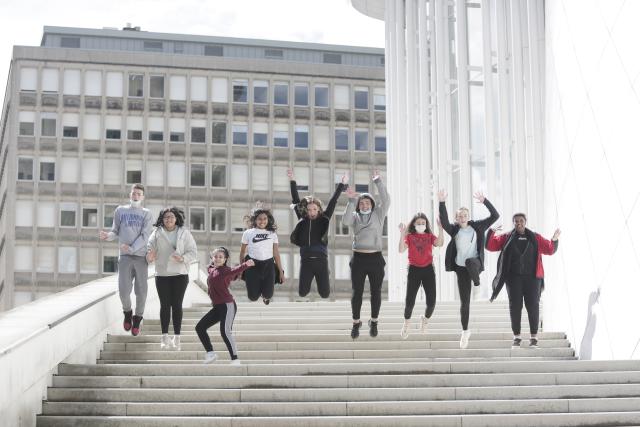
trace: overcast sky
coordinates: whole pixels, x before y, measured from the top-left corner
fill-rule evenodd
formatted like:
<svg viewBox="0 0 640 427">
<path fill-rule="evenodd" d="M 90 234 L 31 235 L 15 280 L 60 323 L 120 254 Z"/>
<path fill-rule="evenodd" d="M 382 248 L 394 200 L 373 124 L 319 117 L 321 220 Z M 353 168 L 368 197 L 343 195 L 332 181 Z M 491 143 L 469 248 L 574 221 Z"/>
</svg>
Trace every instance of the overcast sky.
<svg viewBox="0 0 640 427">
<path fill-rule="evenodd" d="M 134 0 L 4 0 L 0 5 L 1 22 L 0 29 L 0 95 L 4 98 L 13 45 L 40 46 L 44 25 L 90 28 L 114 27 L 121 28 L 130 23 L 134 26 L 140 26 L 143 31 L 203 35 L 222 36 L 353 45 L 360 46 L 384 47 L 384 22 L 364 16 L 352 7 L 349 0 Z"/>
</svg>

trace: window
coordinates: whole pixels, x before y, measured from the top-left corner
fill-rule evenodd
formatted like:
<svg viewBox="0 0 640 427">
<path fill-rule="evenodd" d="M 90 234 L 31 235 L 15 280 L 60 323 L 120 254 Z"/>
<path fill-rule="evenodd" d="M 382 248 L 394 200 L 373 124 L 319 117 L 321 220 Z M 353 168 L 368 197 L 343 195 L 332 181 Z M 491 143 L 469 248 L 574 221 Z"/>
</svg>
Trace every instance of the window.
<svg viewBox="0 0 640 427">
<path fill-rule="evenodd" d="M 56 137 L 57 133 L 56 131 L 57 115 L 54 113 L 41 113 L 41 137 Z"/>
<path fill-rule="evenodd" d="M 309 89 L 307 84 L 296 84 L 294 87 L 294 104 L 297 106 L 308 106 Z"/>
<path fill-rule="evenodd" d="M 204 48 L 204 55 L 207 56 L 223 56 L 223 46 L 217 45 L 206 45 Z"/>
<path fill-rule="evenodd" d="M 148 137 L 149 141 L 163 142 L 164 138 L 164 119 L 160 117 L 150 117 L 148 120 Z"/>
<path fill-rule="evenodd" d="M 291 215 L 289 209 L 276 209 L 278 208 L 272 210 L 275 222 L 277 226 L 279 231 L 280 231 L 284 234 L 289 234 L 291 226 L 290 228 L 289 222 Z M 283 258 L 283 265 L 287 266 L 284 263 L 286 262 Z M 281 255 L 287 256 L 287 254 L 283 254 Z"/>
<path fill-rule="evenodd" d="M 314 131 L 313 140 L 314 148 L 317 150 L 330 150 L 330 131 L 328 126 L 314 126 Z"/>
<path fill-rule="evenodd" d="M 99 258 L 98 252 L 98 248 L 93 248 L 81 247 L 79 253 L 80 251 L 80 273 L 87 274 L 95 274 L 99 272 L 99 266 L 98 262 Z"/>
<path fill-rule="evenodd" d="M 63 138 L 78 138 L 79 117 L 78 114 L 65 113 L 62 120 L 63 130 Z"/>
<path fill-rule="evenodd" d="M 185 181 L 186 166 L 185 162 L 170 161 L 168 164 L 168 186 L 171 187 L 183 188 L 187 185 Z"/>
<path fill-rule="evenodd" d="M 20 91 L 30 91 L 35 92 L 37 88 L 37 69 L 33 68 L 20 68 Z"/>
<path fill-rule="evenodd" d="M 233 136 L 232 137 L 233 145 L 247 145 L 247 141 L 248 125 L 239 123 L 234 123 L 232 127 L 232 132 Z"/>
<path fill-rule="evenodd" d="M 126 159 L 126 184 L 134 184 L 142 182 L 142 160 L 132 160 Z"/>
<path fill-rule="evenodd" d="M 144 76 L 140 74 L 129 74 L 129 83 L 128 96 L 133 97 L 144 97 Z"/>
<path fill-rule="evenodd" d="M 355 191 L 360 193 L 369 192 L 369 187 L 370 177 L 368 171 L 360 170 L 356 170 L 353 178 L 353 182 L 355 187 Z"/>
<path fill-rule="evenodd" d="M 284 147 L 284 148 L 288 147 L 288 143 L 289 131 L 287 124 L 275 124 L 273 134 L 273 146 L 276 147 Z"/>
<path fill-rule="evenodd" d="M 76 219 L 77 205 L 74 203 L 60 203 L 59 213 L 60 223 L 59 222 L 60 227 L 76 227 Z"/>
<path fill-rule="evenodd" d="M 119 72 L 107 72 L 106 97 L 123 97 L 123 73 Z M 142 88 L 142 77 L 140 74 L 140 88 Z"/>
<path fill-rule="evenodd" d="M 113 140 L 120 140 L 121 138 L 122 119 L 121 116 L 105 116 L 105 138 Z"/>
<path fill-rule="evenodd" d="M 81 175 L 81 179 L 83 184 L 98 184 L 100 181 L 100 160 L 96 158 L 85 158 L 82 160 Z"/>
<path fill-rule="evenodd" d="M 374 148 L 376 152 L 386 152 L 386 135 L 385 130 L 376 130 L 375 135 L 374 144 Z"/>
<path fill-rule="evenodd" d="M 315 107 L 328 108 L 329 104 L 328 105 L 329 99 L 328 101 L 329 95 L 329 90 L 328 85 L 316 85 L 314 88 L 314 103 Z"/>
<path fill-rule="evenodd" d="M 258 164 L 254 163 L 251 170 L 252 176 L 252 187 L 253 191 L 267 191 L 270 189 L 269 182 L 269 166 L 265 164 Z"/>
<path fill-rule="evenodd" d="M 127 119 L 127 140 L 142 140 L 142 133 L 143 121 L 142 117 L 128 116 Z"/>
<path fill-rule="evenodd" d="M 334 85 L 334 109 L 350 109 L 349 94 L 349 86 L 341 85 Z"/>
<path fill-rule="evenodd" d="M 342 59 L 341 54 L 331 53 L 324 53 L 323 56 L 323 62 L 325 63 L 336 64 L 340 64 L 342 63 Z"/>
<path fill-rule="evenodd" d="M 191 134 L 190 139 L 191 143 L 205 143 L 206 139 L 206 121 L 198 119 L 192 119 L 190 123 L 191 127 Z"/>
<path fill-rule="evenodd" d="M 354 87 L 354 105 L 355 109 L 366 110 L 369 108 L 368 97 L 368 87 Z"/>
<path fill-rule="evenodd" d="M 227 103 L 228 99 L 228 80 L 225 78 L 212 78 L 212 102 Z"/>
<path fill-rule="evenodd" d="M 335 128 L 335 150 L 349 150 L 349 130 L 345 128 Z"/>
<path fill-rule="evenodd" d="M 226 144 L 226 122 L 212 122 L 212 143 L 217 144 Z"/>
<path fill-rule="evenodd" d="M 232 164 L 231 167 L 231 172 L 230 176 L 231 182 L 231 188 L 239 190 L 248 190 L 248 165 L 244 164 Z"/>
<path fill-rule="evenodd" d="M 274 84 L 274 104 L 279 105 L 288 105 L 288 83 L 284 82 L 278 82 Z"/>
<path fill-rule="evenodd" d="M 254 104 L 268 104 L 268 81 L 253 80 L 253 100 Z"/>
<path fill-rule="evenodd" d="M 151 75 L 150 78 L 150 84 L 149 82 L 150 87 L 149 98 L 164 98 L 164 76 L 158 75 Z"/>
<path fill-rule="evenodd" d="M 14 267 L 15 271 L 26 271 L 31 272 L 33 268 L 33 248 L 30 246 L 22 246 L 18 245 L 13 248 L 14 254 Z"/>
<path fill-rule="evenodd" d="M 172 118 L 169 120 L 170 140 L 172 142 L 184 142 L 185 132 L 185 119 L 181 118 Z"/>
<path fill-rule="evenodd" d="M 64 183 L 74 184 L 78 183 L 79 177 L 79 159 L 76 157 L 63 157 L 59 160 L 61 161 L 59 171 L 59 182 Z"/>
<path fill-rule="evenodd" d="M 121 185 L 123 180 L 124 173 L 123 172 L 123 165 L 121 159 L 104 159 L 102 173 L 103 171 L 102 182 L 106 185 Z"/>
<path fill-rule="evenodd" d="M 31 227 L 33 224 L 33 205 L 34 203 L 30 200 L 16 200 L 15 205 L 15 226 L 22 227 Z"/>
<path fill-rule="evenodd" d="M 33 162 L 34 164 L 33 158 L 19 157 L 18 160 L 18 171 L 17 180 L 33 180 Z"/>
<path fill-rule="evenodd" d="M 268 123 L 253 123 L 253 146 L 267 146 L 268 142 Z"/>
<path fill-rule="evenodd" d="M 244 216 L 246 215 L 247 211 L 246 209 L 232 207 L 230 213 L 230 227 L 232 232 L 243 232 L 246 227 Z"/>
<path fill-rule="evenodd" d="M 162 41 L 153 41 L 145 40 L 143 43 L 143 47 L 144 51 L 155 52 L 162 52 L 163 50 L 163 45 Z"/>
<path fill-rule="evenodd" d="M 211 208 L 211 231 L 218 232 L 222 232 L 226 231 L 226 209 L 222 208 Z"/>
<path fill-rule="evenodd" d="M 54 272 L 55 262 L 55 258 L 56 248 L 52 247 L 46 247 L 38 246 L 36 250 L 36 272 Z"/>
<path fill-rule="evenodd" d="M 43 68 L 41 73 L 42 81 L 42 91 L 46 93 L 58 93 L 59 73 L 58 69 L 47 68 Z"/>
<path fill-rule="evenodd" d="M 40 181 L 55 181 L 55 160 L 51 159 L 40 159 Z"/>
<path fill-rule="evenodd" d="M 145 183 L 150 186 L 156 186 L 160 187 L 164 185 L 164 176 L 165 166 L 163 161 L 159 161 L 147 160 L 145 164 L 146 168 L 145 175 Z"/>
<path fill-rule="evenodd" d="M 313 169 L 313 189 L 315 193 L 330 193 L 331 189 L 330 183 L 332 183 L 331 176 L 331 172 L 328 165 L 324 167 L 316 163 Z"/>
<path fill-rule="evenodd" d="M 114 254 L 115 255 L 110 255 L 104 254 L 103 257 L 103 273 L 116 273 L 118 270 L 118 256 Z"/>
<path fill-rule="evenodd" d="M 211 165 L 211 187 L 218 187 L 222 188 L 226 187 L 226 165 Z"/>
<path fill-rule="evenodd" d="M 90 96 L 102 96 L 102 73 L 99 71 L 94 71 L 90 70 L 85 72 L 84 79 L 84 91 L 85 95 Z"/>
<path fill-rule="evenodd" d="M 302 167 L 297 166 L 294 168 L 294 172 L 296 179 L 297 189 L 301 191 L 308 191 L 309 189 L 310 174 L 310 170 L 308 166 Z"/>
<path fill-rule="evenodd" d="M 186 101 L 186 87 L 187 83 L 186 76 L 170 76 L 169 81 L 170 99 L 178 101 Z M 204 93 L 206 94 L 206 79 L 205 82 L 205 89 Z"/>
<path fill-rule="evenodd" d="M 66 48 L 80 48 L 80 38 L 78 37 L 61 37 L 61 47 Z"/>
<path fill-rule="evenodd" d="M 348 236 L 349 234 L 349 227 L 342 224 L 342 220 L 343 216 L 342 214 L 335 214 L 335 235 Z"/>
<path fill-rule="evenodd" d="M 205 231 L 205 208 L 190 208 L 189 217 L 189 225 L 191 231 Z"/>
<path fill-rule="evenodd" d="M 283 50 L 281 49 L 265 49 L 264 54 L 265 58 L 274 59 L 283 59 Z"/>
<path fill-rule="evenodd" d="M 111 228 L 113 225 L 113 221 L 115 210 L 118 206 L 119 205 L 111 204 L 105 204 L 103 207 L 103 227 L 106 228 Z"/>
<path fill-rule="evenodd" d="M 37 226 L 45 228 L 51 228 L 56 226 L 57 215 L 55 203 L 40 200 L 38 203 L 38 208 L 36 209 L 37 221 Z"/>
<path fill-rule="evenodd" d="M 290 187 L 289 181 L 287 175 L 287 166 L 272 166 L 272 175 L 273 179 L 272 186 L 273 191 L 289 191 Z"/>
<path fill-rule="evenodd" d="M 100 119 L 101 119 L 99 115 L 93 115 L 85 114 L 83 117 L 83 136 L 85 140 L 100 140 Z"/>
<path fill-rule="evenodd" d="M 98 228 L 98 213 L 97 208 L 93 207 L 86 207 L 82 209 L 82 227 Z"/>
<path fill-rule="evenodd" d="M 385 111 L 386 109 L 386 101 L 385 88 L 374 88 L 373 98 L 374 108 L 375 111 Z"/>
<path fill-rule="evenodd" d="M 21 111 L 19 114 L 19 135 L 24 136 L 34 136 L 35 122 L 35 113 L 31 112 Z"/>
<path fill-rule="evenodd" d="M 248 100 L 248 80 L 233 80 L 233 102 L 246 103 Z"/>
<path fill-rule="evenodd" d="M 63 94 L 68 95 L 81 95 L 81 74 L 80 70 L 75 70 L 71 69 L 69 70 L 65 70 L 63 74 Z"/>
<path fill-rule="evenodd" d="M 306 125 L 296 125 L 294 129 L 295 129 L 294 140 L 294 144 L 295 148 L 305 148 L 305 149 L 309 148 L 309 127 Z"/>
<path fill-rule="evenodd" d="M 355 150 L 360 151 L 368 151 L 368 137 L 369 133 L 367 129 L 356 129 L 355 132 Z"/>
<path fill-rule="evenodd" d="M 205 177 L 206 173 L 205 164 L 193 163 L 191 164 L 190 185 L 193 187 L 204 187 L 206 182 Z"/>
<path fill-rule="evenodd" d="M 190 95 L 191 101 L 207 101 L 207 78 L 203 76 L 192 76 L 191 79 Z"/>
</svg>

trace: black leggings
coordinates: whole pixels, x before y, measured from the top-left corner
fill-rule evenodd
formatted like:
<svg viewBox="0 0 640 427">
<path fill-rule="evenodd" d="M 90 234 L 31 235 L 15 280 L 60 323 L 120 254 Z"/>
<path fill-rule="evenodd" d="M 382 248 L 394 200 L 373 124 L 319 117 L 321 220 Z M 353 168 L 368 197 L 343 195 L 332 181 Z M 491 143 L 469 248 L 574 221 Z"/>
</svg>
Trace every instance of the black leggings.
<svg viewBox="0 0 640 427">
<path fill-rule="evenodd" d="M 408 320 L 411 318 L 412 313 L 415 303 L 417 294 L 421 286 L 425 289 L 426 303 L 425 317 L 430 319 L 435 308 L 436 300 L 436 292 L 435 273 L 432 263 L 427 266 L 421 267 L 409 265 L 408 271 L 405 303 L 404 318 Z"/>
<path fill-rule="evenodd" d="M 272 258 L 265 260 L 254 260 L 255 264 L 256 265 L 244 271 L 244 276 L 246 284 L 248 297 L 251 301 L 256 301 L 261 296 L 266 299 L 271 299 L 274 293 L 275 273 L 275 268 L 274 259 Z M 244 259 L 249 259 L 248 257 Z"/>
<path fill-rule="evenodd" d="M 178 275 L 174 276 L 155 276 L 156 287 L 160 302 L 160 318 L 161 330 L 163 334 L 167 334 L 171 317 L 173 315 L 173 329 L 175 335 L 180 335 L 183 315 L 182 305 L 189 279 L 188 275 Z"/>
<path fill-rule="evenodd" d="M 539 302 L 541 290 L 541 281 L 534 277 L 514 275 L 509 275 L 506 279 L 506 286 L 508 294 L 511 323 L 512 330 L 514 335 L 520 335 L 521 331 L 521 317 L 523 305 L 523 300 L 526 307 L 528 316 L 530 331 L 532 335 L 537 334 L 539 323 Z"/>
<path fill-rule="evenodd" d="M 320 255 L 316 257 L 305 257 L 301 258 L 299 278 L 299 295 L 302 297 L 306 296 L 310 291 L 312 281 L 315 277 L 319 295 L 323 298 L 328 298 L 330 294 L 329 270 L 327 257 Z"/>
<path fill-rule="evenodd" d="M 195 328 L 199 338 L 207 352 L 213 351 L 213 347 L 209 336 L 206 330 L 220 321 L 220 333 L 226 345 L 232 360 L 237 359 L 237 349 L 235 339 L 232 330 L 233 323 L 237 309 L 237 305 L 234 301 L 229 303 L 217 304 L 207 313 L 203 317 L 198 323 Z"/>
<path fill-rule="evenodd" d="M 386 264 L 381 252 L 367 253 L 354 252 L 350 263 L 351 271 L 352 293 L 351 303 L 353 320 L 360 319 L 360 313 L 366 277 L 368 276 L 370 285 L 371 301 L 371 318 L 376 319 L 378 318 L 381 302 L 381 297 L 382 285 L 385 273 L 384 268 Z"/>
<path fill-rule="evenodd" d="M 456 265 L 455 270 L 460 298 L 460 313 L 462 329 L 467 331 L 468 327 L 470 308 L 471 284 L 471 278 L 466 267 L 463 267 Z"/>
</svg>

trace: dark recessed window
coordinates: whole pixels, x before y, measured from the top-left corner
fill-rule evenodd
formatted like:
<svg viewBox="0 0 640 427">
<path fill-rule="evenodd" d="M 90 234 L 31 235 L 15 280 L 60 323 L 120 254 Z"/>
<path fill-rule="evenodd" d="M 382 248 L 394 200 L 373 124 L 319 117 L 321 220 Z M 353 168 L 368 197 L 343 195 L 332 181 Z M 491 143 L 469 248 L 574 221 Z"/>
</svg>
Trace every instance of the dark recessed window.
<svg viewBox="0 0 640 427">
<path fill-rule="evenodd" d="M 342 59 L 341 54 L 329 53 L 324 53 L 323 56 L 323 62 L 325 63 L 336 64 L 340 64 L 342 63 Z"/>
<path fill-rule="evenodd" d="M 206 45 L 204 49 L 204 55 L 207 56 L 223 56 L 223 46 L 213 45 Z"/>
<path fill-rule="evenodd" d="M 158 52 L 162 52 L 163 50 L 163 43 L 160 41 L 144 41 L 144 49 L 145 51 Z"/>
<path fill-rule="evenodd" d="M 80 38 L 76 37 L 62 37 L 61 40 L 61 47 L 68 48 L 80 48 Z"/>
<path fill-rule="evenodd" d="M 265 58 L 278 59 L 282 59 L 283 57 L 283 50 L 279 49 L 265 49 L 264 56 L 265 54 Z"/>
</svg>

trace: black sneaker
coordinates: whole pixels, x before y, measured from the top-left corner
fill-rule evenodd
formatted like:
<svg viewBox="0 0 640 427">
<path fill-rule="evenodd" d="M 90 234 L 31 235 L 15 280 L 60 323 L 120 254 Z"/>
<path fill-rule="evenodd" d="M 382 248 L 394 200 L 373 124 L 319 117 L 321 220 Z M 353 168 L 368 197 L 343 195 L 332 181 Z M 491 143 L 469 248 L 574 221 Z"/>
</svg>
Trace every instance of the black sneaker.
<svg viewBox="0 0 640 427">
<path fill-rule="evenodd" d="M 140 332 L 141 328 L 141 322 L 143 318 L 144 317 L 140 316 L 134 315 L 132 318 L 132 325 L 131 332 L 133 336 L 137 336 Z"/>
<path fill-rule="evenodd" d="M 352 327 L 351 334 L 351 338 L 354 339 L 358 338 L 359 336 L 359 330 L 362 325 L 362 323 L 360 320 L 358 323 L 354 323 Z"/>
<path fill-rule="evenodd" d="M 132 324 L 132 311 L 124 311 L 124 317 L 123 326 L 124 330 L 128 332 L 131 330 Z"/>
<path fill-rule="evenodd" d="M 263 298 L 263 302 L 265 305 L 269 305 L 270 301 L 271 300 L 267 298 Z"/>
<path fill-rule="evenodd" d="M 539 348 L 538 343 L 538 342 L 537 338 L 531 338 L 529 342 L 529 347 L 535 349 Z"/>
<path fill-rule="evenodd" d="M 372 337 L 377 337 L 378 333 L 378 328 L 377 330 L 378 325 L 378 321 L 375 321 L 369 320 L 368 323 L 370 329 L 369 331 L 369 335 Z"/>
<path fill-rule="evenodd" d="M 511 348 L 513 349 L 520 348 L 521 346 L 521 338 L 514 338 Z"/>
</svg>

